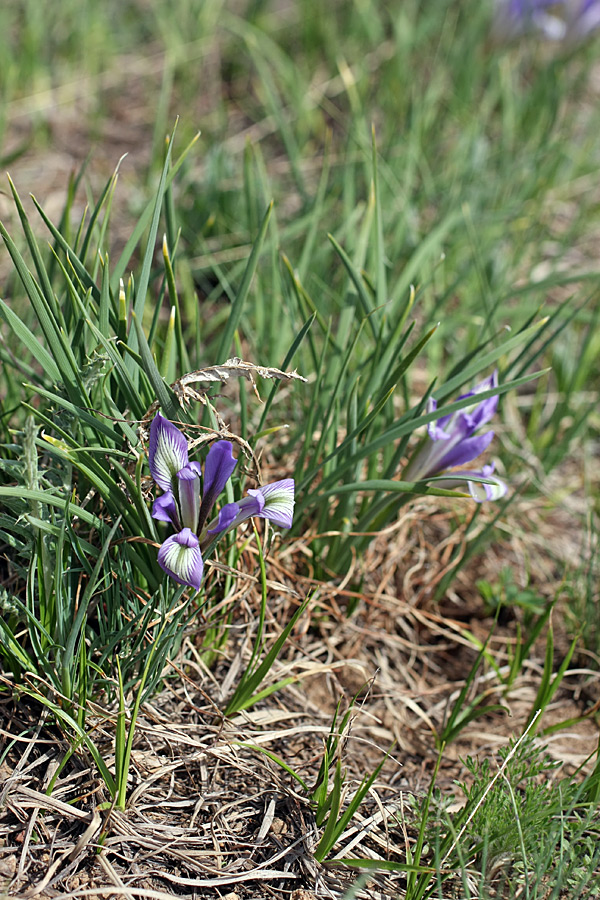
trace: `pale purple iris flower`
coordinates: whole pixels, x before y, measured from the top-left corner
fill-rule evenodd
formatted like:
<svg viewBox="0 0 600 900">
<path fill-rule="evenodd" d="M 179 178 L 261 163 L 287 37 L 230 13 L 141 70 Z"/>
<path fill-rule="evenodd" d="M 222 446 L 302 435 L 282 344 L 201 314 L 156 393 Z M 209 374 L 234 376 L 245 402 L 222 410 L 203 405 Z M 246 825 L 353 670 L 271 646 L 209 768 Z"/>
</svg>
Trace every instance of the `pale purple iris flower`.
<svg viewBox="0 0 600 900">
<path fill-rule="evenodd" d="M 496 0 L 496 15 L 494 25 L 494 31 L 499 38 L 504 39 L 516 37 L 532 31 L 541 35 L 552 41 L 561 41 L 572 45 L 583 41 L 600 26 L 600 0 Z"/>
<path fill-rule="evenodd" d="M 199 463 L 189 461 L 188 446 L 184 434 L 158 412 L 151 424 L 149 446 L 149 465 L 152 476 L 163 492 L 153 503 L 152 518 L 171 524 L 175 532 L 163 542 L 158 553 L 159 566 L 177 582 L 199 589 L 203 573 L 202 547 L 214 539 L 213 535 L 222 535 L 251 516 L 267 518 L 280 528 L 291 528 L 294 504 L 294 482 L 291 478 L 248 491 L 249 496 L 236 503 L 226 504 L 212 521 L 208 519 L 216 501 L 234 472 L 237 462 L 233 455 L 231 442 L 222 440 L 212 445 L 207 455 L 203 475 Z"/>
<path fill-rule="evenodd" d="M 429 423 L 427 436 L 410 460 L 403 474 L 403 480 L 413 482 L 446 475 L 452 476 L 447 483 L 437 483 L 441 486 L 458 487 L 464 482 L 473 498 L 478 502 L 500 499 L 506 493 L 507 487 L 494 473 L 493 465 L 484 465 L 481 470 L 467 470 L 459 468 L 473 461 L 487 448 L 494 436 L 492 430 L 477 435 L 480 428 L 491 420 L 497 409 L 499 395 L 494 395 L 460 410 Z M 491 376 L 478 384 L 469 392 L 460 396 L 458 400 L 475 397 L 482 392 L 497 388 L 498 382 L 496 370 Z M 430 397 L 427 411 L 432 414 L 437 408 L 437 401 Z M 473 477 L 489 479 L 490 484 L 469 480 Z"/>
</svg>

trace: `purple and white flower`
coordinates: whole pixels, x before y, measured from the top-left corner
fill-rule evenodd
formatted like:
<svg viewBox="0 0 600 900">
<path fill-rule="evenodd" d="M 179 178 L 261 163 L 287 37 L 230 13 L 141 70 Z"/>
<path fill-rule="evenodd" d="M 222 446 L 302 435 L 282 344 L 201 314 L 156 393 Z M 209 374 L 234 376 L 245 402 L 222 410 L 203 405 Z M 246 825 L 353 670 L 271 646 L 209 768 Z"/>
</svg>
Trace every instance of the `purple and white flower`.
<svg viewBox="0 0 600 900">
<path fill-rule="evenodd" d="M 472 497 L 478 502 L 497 499 L 506 493 L 507 487 L 493 472 L 493 465 L 484 466 L 481 471 L 465 470 L 458 468 L 474 460 L 487 448 L 494 436 L 493 431 L 476 434 L 479 429 L 490 421 L 497 409 L 499 395 L 494 395 L 429 423 L 428 434 L 409 462 L 402 476 L 405 481 L 420 481 L 445 474 L 452 475 L 449 485 L 455 486 L 462 481 L 466 482 Z M 460 396 L 458 400 L 475 397 L 482 392 L 497 388 L 498 382 L 496 370 L 491 376 L 478 384 L 469 392 Z M 428 404 L 428 414 L 437 411 L 437 401 L 430 397 Z M 469 480 L 470 476 L 489 479 L 494 484 L 486 484 Z"/>
<path fill-rule="evenodd" d="M 561 41 L 573 45 L 583 41 L 600 26 L 600 0 L 496 0 L 496 11 L 494 30 L 497 36 L 502 39 L 510 39 L 532 31 L 552 41 Z"/>
<path fill-rule="evenodd" d="M 169 523 L 175 532 L 163 542 L 158 553 L 158 563 L 176 582 L 199 589 L 203 573 L 202 546 L 253 516 L 269 519 L 277 527 L 290 528 L 292 524 L 294 503 L 294 480 L 288 479 L 248 491 L 249 496 L 236 503 L 226 504 L 212 521 L 208 520 L 216 501 L 231 477 L 237 465 L 231 442 L 221 440 L 212 445 L 207 455 L 203 472 L 198 462 L 190 462 L 187 442 L 183 434 L 158 412 L 151 425 L 149 445 L 149 465 L 152 476 L 163 492 L 153 503 L 152 516 L 157 520 Z"/>
<path fill-rule="evenodd" d="M 217 518 L 211 524 L 208 529 L 209 534 L 222 533 L 237 526 L 250 517 L 256 516 L 268 519 L 277 526 L 283 528 L 290 528 L 292 524 L 294 503 L 294 479 L 285 479 L 248 491 L 249 496 L 236 503 L 228 503 L 221 509 Z"/>
</svg>

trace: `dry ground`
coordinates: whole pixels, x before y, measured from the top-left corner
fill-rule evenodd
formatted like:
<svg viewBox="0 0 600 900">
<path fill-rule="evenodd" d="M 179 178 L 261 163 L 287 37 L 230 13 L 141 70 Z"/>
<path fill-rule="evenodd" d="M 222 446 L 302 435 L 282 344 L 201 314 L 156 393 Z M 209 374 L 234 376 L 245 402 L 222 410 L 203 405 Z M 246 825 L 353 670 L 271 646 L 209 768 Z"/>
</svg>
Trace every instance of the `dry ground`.
<svg viewBox="0 0 600 900">
<path fill-rule="evenodd" d="M 351 880 L 332 867 L 316 864 L 311 854 L 318 840 L 313 811 L 293 778 L 254 746 L 278 755 L 308 783 L 314 782 L 335 707 L 341 697 L 345 709 L 353 694 L 359 697 L 343 749 L 349 794 L 392 746 L 391 753 L 369 796 L 339 845 L 339 855 L 406 860 L 406 846 L 416 841 L 414 800 L 426 792 L 435 762 L 434 732 L 438 731 L 476 655 L 464 629 L 484 639 L 492 625 L 472 584 L 480 576 L 492 577 L 499 564 L 517 565 L 524 551 L 521 535 L 497 544 L 460 578 L 441 607 L 431 602 L 431 591 L 443 570 L 448 548 L 459 538 L 451 511 L 439 511 L 425 499 L 374 545 L 368 556 L 356 612 L 349 619 L 343 610 L 356 589 L 324 584 L 271 676 L 274 681 L 292 674 L 297 682 L 228 722 L 218 712 L 250 653 L 260 595 L 251 576 L 259 569 L 251 550 L 244 557 L 230 639 L 219 662 L 207 671 L 201 653 L 203 616 L 190 626 L 185 648 L 187 661 L 173 668 L 168 688 L 145 707 L 137 728 L 127 811 L 97 811 L 108 794 L 82 754 L 60 773 L 50 799 L 43 793 L 68 747 L 53 725 L 37 710 L 6 696 L 3 704 L 4 810 L 0 822 L 0 873 L 17 879 L 10 896 L 223 897 L 342 898 Z M 491 703 L 501 703 L 508 709 L 472 722 L 446 751 L 437 782 L 444 793 L 462 797 L 454 782 L 467 776 L 462 760 L 469 753 L 491 756 L 513 736 L 521 733 L 534 703 L 543 661 L 541 647 L 506 694 L 492 670 L 482 671 L 473 688 Z M 297 574 L 306 544 L 284 546 L 270 562 L 269 633 L 274 635 L 315 581 Z M 581 659 L 571 670 L 544 719 L 544 726 L 584 714 L 597 699 L 599 674 Z M 560 774 L 573 773 L 596 748 L 597 726 L 589 718 L 545 738 L 550 753 L 561 762 Z M 403 877 L 379 875 L 359 896 L 394 897 L 401 895 Z M 110 760 L 112 751 L 111 710 L 97 710 L 95 738 Z M 498 625 L 490 646 L 500 663 L 516 632 L 514 619 Z M 566 636 L 559 631 L 557 654 L 566 650 Z M 216 566 L 209 577 L 221 577 Z"/>
</svg>

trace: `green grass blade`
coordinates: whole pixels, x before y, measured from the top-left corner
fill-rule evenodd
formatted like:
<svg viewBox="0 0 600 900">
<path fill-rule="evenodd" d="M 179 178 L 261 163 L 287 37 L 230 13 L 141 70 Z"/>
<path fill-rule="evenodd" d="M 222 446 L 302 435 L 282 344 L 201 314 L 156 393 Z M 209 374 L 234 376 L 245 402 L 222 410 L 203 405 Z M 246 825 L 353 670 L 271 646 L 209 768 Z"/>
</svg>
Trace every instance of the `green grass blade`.
<svg viewBox="0 0 600 900">
<path fill-rule="evenodd" d="M 167 418 L 175 420 L 181 418 L 182 410 L 176 396 L 173 391 L 161 375 L 153 358 L 146 338 L 140 322 L 134 312 L 133 317 L 137 339 L 140 350 L 140 355 L 143 369 L 154 390 L 157 399 Z"/>
<path fill-rule="evenodd" d="M 19 317 L 10 308 L 1 298 L 0 300 L 0 315 L 11 329 L 16 337 L 31 355 L 33 359 L 39 362 L 44 372 L 54 383 L 58 383 L 61 379 L 61 374 L 59 369 L 55 363 L 53 358 Z"/>
<path fill-rule="evenodd" d="M 58 368 L 67 389 L 71 394 L 73 399 L 85 394 L 77 364 L 67 340 L 61 331 L 54 317 L 51 306 L 43 295 L 40 288 L 27 267 L 23 258 L 1 222 L 0 232 L 33 307 L 55 363 Z"/>
<path fill-rule="evenodd" d="M 268 206 L 262 221 L 259 233 L 253 245 L 240 286 L 232 306 L 216 355 L 216 362 L 220 363 L 225 361 L 230 353 L 235 331 L 237 330 L 245 302 L 249 292 L 253 278 L 257 268 L 262 248 L 266 235 L 273 208 L 273 200 Z"/>
<path fill-rule="evenodd" d="M 167 183 L 167 176 L 170 169 L 172 148 L 177 126 L 177 122 L 167 143 L 167 149 L 153 208 L 146 248 L 143 258 L 141 272 L 137 282 L 133 306 L 133 311 L 137 320 L 142 324 L 150 276 L 154 255 L 164 195 Z M 136 328 L 130 336 L 129 344 L 134 351 L 137 349 L 138 329 Z"/>
</svg>

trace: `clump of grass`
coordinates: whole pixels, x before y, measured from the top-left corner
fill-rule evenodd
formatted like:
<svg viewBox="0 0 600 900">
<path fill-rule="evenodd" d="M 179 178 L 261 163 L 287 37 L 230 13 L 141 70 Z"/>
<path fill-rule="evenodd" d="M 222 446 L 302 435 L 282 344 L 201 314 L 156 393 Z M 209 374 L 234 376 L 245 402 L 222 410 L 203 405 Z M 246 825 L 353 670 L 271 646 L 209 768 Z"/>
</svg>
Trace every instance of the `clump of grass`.
<svg viewBox="0 0 600 900">
<path fill-rule="evenodd" d="M 4 505 L 2 521 L 4 540 L 11 549 L 10 590 L 4 593 L 0 653 L 15 687 L 24 689 L 53 713 L 74 748 L 85 745 L 99 769 L 112 800 L 124 809 L 133 735 L 141 703 L 161 685 L 166 662 L 178 652 L 183 635 L 182 627 L 199 608 L 213 604 L 219 587 L 209 585 L 198 594 L 167 582 L 156 561 L 157 527 L 150 514 L 146 468 L 145 427 L 156 399 L 169 416 L 190 421 L 189 398 L 204 402 L 211 424 L 204 429 L 211 438 L 225 428 L 201 387 L 185 391 L 178 380 L 171 388 L 161 373 L 181 372 L 188 361 L 181 335 L 174 269 L 164 240 L 165 270 L 158 288 L 159 301 L 143 328 L 162 203 L 189 149 L 172 165 L 170 136 L 157 192 L 113 271 L 103 248 L 114 181 L 109 181 L 87 223 L 83 218 L 72 245 L 38 205 L 38 210 L 55 243 L 48 253 L 40 249 L 17 191 L 10 182 L 32 263 L 30 267 L 3 225 L 0 229 L 25 295 L 12 305 L 1 300 L 1 314 L 20 351 L 5 356 L 15 370 L 27 374 L 28 382 L 12 425 L 13 443 L 6 444 L 0 492 Z M 101 700 L 118 707 L 114 773 L 107 765 L 85 723 L 88 706 Z M 275 658 L 272 651 L 258 668 L 242 679 L 230 709 L 246 708 Z M 124 286 L 121 278 L 147 227 L 148 233 L 138 276 Z M 240 373 L 252 379 L 253 368 L 234 363 L 216 374 L 218 382 Z M 258 241 L 238 297 L 242 304 L 261 250 Z M 173 309 L 165 327 L 159 321 L 158 311 L 169 287 Z M 215 379 L 207 370 L 190 375 L 190 383 Z M 235 329 L 235 312 L 223 337 L 229 344 Z M 235 546 L 229 542 L 228 562 L 236 564 Z M 126 729 L 127 698 L 131 698 L 130 721 Z M 275 646 L 275 656 L 294 622 Z"/>
</svg>

